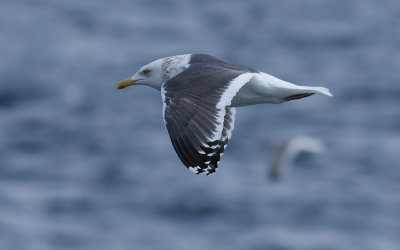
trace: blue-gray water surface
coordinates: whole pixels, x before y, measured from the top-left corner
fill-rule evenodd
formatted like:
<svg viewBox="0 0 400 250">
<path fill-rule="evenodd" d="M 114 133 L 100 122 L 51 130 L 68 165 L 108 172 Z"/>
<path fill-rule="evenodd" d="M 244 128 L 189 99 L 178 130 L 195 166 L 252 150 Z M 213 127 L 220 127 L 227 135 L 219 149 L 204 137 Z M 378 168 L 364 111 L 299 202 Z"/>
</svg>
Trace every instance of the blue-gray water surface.
<svg viewBox="0 0 400 250">
<path fill-rule="evenodd" d="M 133 1 L 98 1 L 2 0 L 0 7 L 0 249 L 15 250 L 94 249 L 98 250 L 121 249 L 185 249 L 198 250 L 211 249 L 334 250 L 338 249 L 387 250 L 400 250 L 400 31 L 400 2 L 395 0 L 259 1 L 157 1 L 153 0 Z M 157 58 L 184 53 L 206 53 L 255 68 L 298 84 L 330 87 L 334 97 L 315 96 L 279 105 L 257 105 L 238 109 L 233 137 L 223 157 L 217 174 L 210 176 L 196 176 L 186 169 L 176 156 L 163 123 L 160 93 L 145 86 L 130 87 L 121 91 L 115 90 L 116 83 L 134 74 L 139 67 Z M 272 156 L 271 146 L 296 135 L 310 135 L 325 142 L 326 152 L 316 156 L 303 158 L 287 169 L 279 182 L 267 181 L 267 168 Z"/>
</svg>

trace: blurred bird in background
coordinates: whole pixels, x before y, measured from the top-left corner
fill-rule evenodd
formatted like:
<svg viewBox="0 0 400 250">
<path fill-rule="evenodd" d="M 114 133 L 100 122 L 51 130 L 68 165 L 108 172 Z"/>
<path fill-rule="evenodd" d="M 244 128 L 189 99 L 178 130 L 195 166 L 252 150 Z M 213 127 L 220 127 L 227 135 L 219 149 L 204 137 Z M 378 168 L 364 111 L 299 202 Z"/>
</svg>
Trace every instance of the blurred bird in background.
<svg viewBox="0 0 400 250">
<path fill-rule="evenodd" d="M 269 166 L 268 175 L 270 180 L 277 180 L 281 177 L 283 170 L 295 164 L 296 160 L 300 155 L 305 154 L 317 154 L 322 153 L 325 149 L 324 144 L 318 139 L 310 137 L 304 136 L 296 136 L 287 140 L 279 146 L 277 148 L 272 158 L 272 160 Z"/>
</svg>

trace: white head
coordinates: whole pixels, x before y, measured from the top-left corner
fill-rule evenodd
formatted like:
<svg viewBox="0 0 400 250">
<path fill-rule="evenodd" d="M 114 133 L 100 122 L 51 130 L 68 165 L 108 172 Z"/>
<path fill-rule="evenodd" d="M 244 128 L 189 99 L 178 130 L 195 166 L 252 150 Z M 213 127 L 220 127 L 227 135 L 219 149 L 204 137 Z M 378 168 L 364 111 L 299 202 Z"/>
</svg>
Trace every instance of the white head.
<svg viewBox="0 0 400 250">
<path fill-rule="evenodd" d="M 160 90 L 163 83 L 168 80 L 180 73 L 188 67 L 190 58 L 189 54 L 181 55 L 162 58 L 152 62 L 142 67 L 130 78 L 120 81 L 117 86 L 117 89 L 122 89 L 129 86 L 134 85 L 146 85 L 154 88 Z"/>
</svg>

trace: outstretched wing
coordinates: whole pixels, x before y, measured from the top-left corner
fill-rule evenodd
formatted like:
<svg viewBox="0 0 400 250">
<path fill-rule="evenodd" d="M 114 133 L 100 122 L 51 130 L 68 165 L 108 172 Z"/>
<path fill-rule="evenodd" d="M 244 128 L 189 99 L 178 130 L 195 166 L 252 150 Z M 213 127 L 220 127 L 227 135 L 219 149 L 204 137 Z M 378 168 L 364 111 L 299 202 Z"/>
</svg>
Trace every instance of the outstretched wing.
<svg viewBox="0 0 400 250">
<path fill-rule="evenodd" d="M 173 78 L 164 83 L 161 91 L 164 103 L 164 120 L 174 148 L 182 162 L 192 171 L 197 174 L 203 173 L 207 174 L 211 174 L 216 171 L 218 164 L 230 137 L 234 126 L 235 108 L 229 107 L 233 98 L 242 86 L 248 82 L 254 75 L 255 71 L 246 67 L 234 64 L 204 55 L 192 55 L 191 60 L 187 69 Z"/>
</svg>

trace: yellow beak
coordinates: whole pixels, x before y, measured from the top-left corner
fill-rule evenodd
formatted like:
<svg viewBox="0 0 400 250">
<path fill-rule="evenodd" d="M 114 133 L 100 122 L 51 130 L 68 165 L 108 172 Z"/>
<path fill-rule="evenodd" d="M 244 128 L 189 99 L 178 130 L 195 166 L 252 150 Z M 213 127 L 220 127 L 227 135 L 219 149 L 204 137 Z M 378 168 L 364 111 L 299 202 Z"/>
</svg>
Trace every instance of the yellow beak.
<svg viewBox="0 0 400 250">
<path fill-rule="evenodd" d="M 119 82 L 117 86 L 117 89 L 122 89 L 129 86 L 134 85 L 136 82 L 140 80 L 141 79 L 133 80 L 129 78 L 127 79 L 125 79 Z"/>
</svg>

